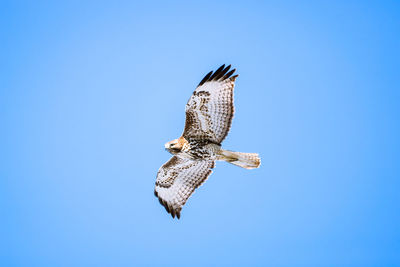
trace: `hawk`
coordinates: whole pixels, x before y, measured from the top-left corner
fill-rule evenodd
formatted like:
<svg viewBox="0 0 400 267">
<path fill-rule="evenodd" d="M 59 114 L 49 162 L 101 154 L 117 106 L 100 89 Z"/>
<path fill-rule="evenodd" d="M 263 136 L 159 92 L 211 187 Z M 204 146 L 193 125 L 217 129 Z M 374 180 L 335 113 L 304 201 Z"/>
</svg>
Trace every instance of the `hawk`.
<svg viewBox="0 0 400 267">
<path fill-rule="evenodd" d="M 221 144 L 229 132 L 234 112 L 233 95 L 234 83 L 238 75 L 233 75 L 236 69 L 230 70 L 230 66 L 221 65 L 215 72 L 211 71 L 202 79 L 186 105 L 186 118 L 184 130 L 182 136 L 165 144 L 165 149 L 174 155 L 170 160 L 160 167 L 157 174 L 154 193 L 166 210 L 174 218 L 180 218 L 180 213 L 182 208 L 195 189 L 201 185 L 211 174 L 217 160 L 225 161 L 246 169 L 258 168 L 260 164 L 260 159 L 257 153 L 242 153 L 222 149 Z"/>
</svg>

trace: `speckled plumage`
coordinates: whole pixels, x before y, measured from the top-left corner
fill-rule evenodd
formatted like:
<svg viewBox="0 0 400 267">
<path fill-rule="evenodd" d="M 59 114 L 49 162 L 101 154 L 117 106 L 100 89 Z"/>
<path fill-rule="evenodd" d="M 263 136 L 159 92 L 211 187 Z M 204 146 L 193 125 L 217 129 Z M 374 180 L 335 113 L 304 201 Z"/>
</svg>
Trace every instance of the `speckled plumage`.
<svg viewBox="0 0 400 267">
<path fill-rule="evenodd" d="M 158 170 L 157 176 L 156 187 L 154 193 L 158 197 L 160 202 L 170 214 L 174 217 L 180 218 L 180 211 L 193 191 L 204 182 L 211 173 L 215 163 L 211 160 L 192 160 L 178 156 L 174 156 Z"/>
<path fill-rule="evenodd" d="M 194 191 L 199 186 L 207 179 L 215 165 L 215 160 L 223 160 L 234 164 L 244 168 L 257 168 L 260 162 L 257 154 L 242 153 L 227 151 L 221 149 L 221 143 L 225 138 L 229 131 L 234 113 L 233 98 L 234 83 L 238 75 L 231 76 L 236 70 L 229 71 L 230 65 L 226 68 L 223 64 L 217 71 L 209 73 L 205 76 L 191 96 L 186 106 L 186 119 L 183 135 L 179 138 L 167 143 L 165 147 L 168 151 L 174 155 L 168 162 L 161 166 L 157 174 L 155 189 L 154 193 L 158 198 L 160 202 L 173 217 L 180 218 L 180 213 L 183 206 Z"/>
</svg>

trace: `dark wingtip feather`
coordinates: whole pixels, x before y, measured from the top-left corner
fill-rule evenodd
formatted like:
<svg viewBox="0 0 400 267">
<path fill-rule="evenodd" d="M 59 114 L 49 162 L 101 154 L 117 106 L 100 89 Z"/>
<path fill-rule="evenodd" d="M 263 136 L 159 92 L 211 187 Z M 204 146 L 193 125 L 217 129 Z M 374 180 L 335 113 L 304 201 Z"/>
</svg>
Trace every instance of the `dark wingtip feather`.
<svg viewBox="0 0 400 267">
<path fill-rule="evenodd" d="M 235 78 L 239 75 L 236 75 L 232 77 L 230 76 L 237 70 L 235 69 L 229 71 L 231 67 L 231 65 L 229 65 L 226 67 L 225 68 L 225 64 L 224 64 L 218 68 L 215 72 L 212 71 L 207 74 L 201 81 L 198 86 L 198 87 L 202 85 L 207 82 L 212 81 L 224 80 L 230 78 L 236 79 Z"/>
<path fill-rule="evenodd" d="M 161 199 L 159 199 L 162 206 L 164 206 L 164 207 L 168 213 L 170 213 L 169 208 L 167 202 Z"/>
<path fill-rule="evenodd" d="M 229 66 L 228 66 L 222 70 L 221 70 L 219 74 L 215 76 L 214 80 L 218 80 L 223 77 L 226 73 L 227 72 L 228 72 L 231 66 L 230 64 Z"/>
<path fill-rule="evenodd" d="M 225 67 L 225 64 L 223 64 L 223 65 L 219 67 L 209 79 L 211 81 L 215 79 Z"/>
<path fill-rule="evenodd" d="M 237 74 L 233 76 L 230 78 L 234 80 L 240 75 Z"/>
<path fill-rule="evenodd" d="M 168 202 L 164 200 L 159 197 L 158 196 L 158 194 L 154 189 L 154 193 L 156 197 L 158 197 L 160 204 L 164 207 L 167 212 L 171 214 L 172 218 L 173 218 L 177 217 L 179 220 L 180 216 L 180 210 L 175 210 L 173 206 L 172 205 L 170 206 Z"/>
<path fill-rule="evenodd" d="M 174 209 L 172 206 L 171 210 L 171 214 L 174 219 L 176 214 Z"/>
<path fill-rule="evenodd" d="M 224 75 L 223 80 L 224 80 L 230 77 L 236 70 L 237 69 L 234 69 L 230 71 Z"/>
<path fill-rule="evenodd" d="M 210 71 L 201 81 L 198 86 L 200 86 L 204 84 L 206 82 L 207 82 L 211 75 L 212 75 L 213 71 Z"/>
</svg>

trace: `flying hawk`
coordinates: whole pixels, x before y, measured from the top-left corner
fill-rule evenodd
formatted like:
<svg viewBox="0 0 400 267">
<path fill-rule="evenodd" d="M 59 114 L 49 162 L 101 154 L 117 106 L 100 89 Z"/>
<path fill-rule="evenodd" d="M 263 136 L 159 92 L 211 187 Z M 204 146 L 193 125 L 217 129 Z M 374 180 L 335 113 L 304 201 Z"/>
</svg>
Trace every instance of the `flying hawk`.
<svg viewBox="0 0 400 267">
<path fill-rule="evenodd" d="M 186 105 L 186 118 L 184 130 L 182 136 L 165 144 L 165 149 L 174 155 L 170 160 L 160 167 L 157 176 L 154 194 L 172 217 L 180 219 L 180 213 L 183 206 L 194 191 L 198 187 L 207 179 L 215 165 L 215 160 L 222 160 L 247 169 L 259 168 L 260 164 L 260 159 L 257 153 L 244 153 L 225 150 L 221 148 L 221 143 L 227 135 L 229 131 L 234 113 L 233 97 L 234 83 L 238 75 L 234 75 L 235 69 L 229 71 L 230 67 L 223 65 L 214 72 L 212 70 L 202 79 Z"/>
</svg>

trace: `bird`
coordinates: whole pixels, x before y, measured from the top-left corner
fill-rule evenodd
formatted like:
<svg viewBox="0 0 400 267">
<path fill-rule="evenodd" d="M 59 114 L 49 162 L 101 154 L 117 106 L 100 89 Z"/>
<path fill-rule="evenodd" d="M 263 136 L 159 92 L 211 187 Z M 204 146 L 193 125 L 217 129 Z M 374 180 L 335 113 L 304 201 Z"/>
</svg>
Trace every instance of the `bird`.
<svg viewBox="0 0 400 267">
<path fill-rule="evenodd" d="M 180 137 L 165 144 L 165 149 L 174 156 L 160 167 L 157 173 L 154 192 L 160 203 L 173 218 L 180 219 L 182 207 L 197 188 L 204 183 L 211 173 L 216 161 L 225 161 L 246 169 L 259 168 L 261 161 L 259 155 L 255 153 L 243 153 L 222 149 L 221 144 L 229 132 L 234 114 L 234 85 L 238 74 L 233 75 L 237 69 L 230 70 L 231 65 L 225 67 L 225 63 L 215 71 L 211 71 L 202 79 L 189 99 L 185 109 L 186 117 L 183 133 Z"/>
</svg>

